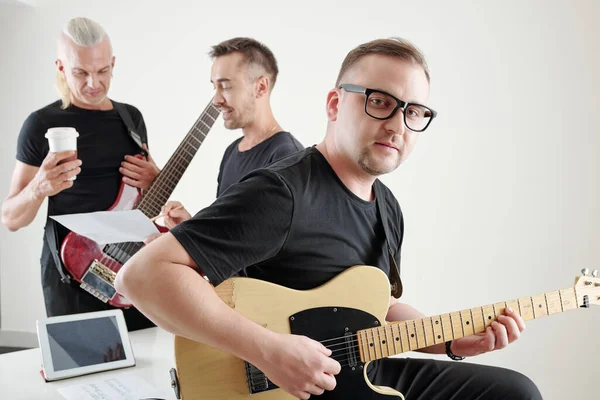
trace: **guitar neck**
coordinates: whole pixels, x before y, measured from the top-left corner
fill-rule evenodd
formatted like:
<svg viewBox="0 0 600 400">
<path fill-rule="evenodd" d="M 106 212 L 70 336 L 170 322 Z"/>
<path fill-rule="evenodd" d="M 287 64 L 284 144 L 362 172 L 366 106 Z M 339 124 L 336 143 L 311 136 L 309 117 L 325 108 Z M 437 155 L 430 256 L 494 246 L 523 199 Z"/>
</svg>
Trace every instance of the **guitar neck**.
<svg viewBox="0 0 600 400">
<path fill-rule="evenodd" d="M 167 202 L 176 186 L 212 127 L 219 115 L 220 111 L 213 105 L 211 100 L 176 150 L 145 194 L 137 207 L 149 218 L 158 215 L 162 206 Z"/>
<path fill-rule="evenodd" d="M 519 314 L 526 321 L 540 318 L 578 308 L 577 294 L 574 288 L 569 288 L 546 293 L 459 311 L 413 320 L 389 323 L 383 327 L 366 329 L 356 332 L 361 359 L 365 362 L 371 361 L 405 352 L 412 351 L 479 333 L 483 333 L 490 324 L 504 313 L 505 308 L 510 307 Z"/>
</svg>

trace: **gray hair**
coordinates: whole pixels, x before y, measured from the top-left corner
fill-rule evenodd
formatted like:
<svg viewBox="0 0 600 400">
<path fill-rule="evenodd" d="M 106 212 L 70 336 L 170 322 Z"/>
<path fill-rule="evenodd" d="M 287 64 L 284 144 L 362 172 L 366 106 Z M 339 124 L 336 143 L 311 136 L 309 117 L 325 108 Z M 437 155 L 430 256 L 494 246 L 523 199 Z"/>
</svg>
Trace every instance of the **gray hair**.
<svg viewBox="0 0 600 400">
<path fill-rule="evenodd" d="M 59 55 L 64 52 L 65 40 L 67 37 L 76 45 L 82 47 L 87 47 L 96 45 L 102 42 L 105 38 L 110 41 L 103 27 L 98 23 L 90 19 L 83 17 L 77 17 L 69 20 L 63 29 L 61 36 L 58 41 Z M 64 76 L 59 70 L 56 74 L 56 86 L 62 101 L 61 108 L 65 109 L 69 107 L 71 103 L 70 97 L 71 93 Z"/>
<path fill-rule="evenodd" d="M 106 33 L 101 25 L 94 21 L 84 17 L 79 17 L 69 20 L 63 30 L 63 33 L 67 36 L 77 45 L 83 47 L 93 46 L 101 42 L 106 35 Z"/>
</svg>

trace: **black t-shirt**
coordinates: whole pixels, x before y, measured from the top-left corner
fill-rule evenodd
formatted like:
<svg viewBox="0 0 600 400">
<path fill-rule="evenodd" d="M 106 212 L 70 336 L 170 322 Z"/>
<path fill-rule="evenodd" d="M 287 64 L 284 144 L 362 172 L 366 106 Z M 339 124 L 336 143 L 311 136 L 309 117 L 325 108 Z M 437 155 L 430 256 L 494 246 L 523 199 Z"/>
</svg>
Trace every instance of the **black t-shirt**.
<svg viewBox="0 0 600 400">
<path fill-rule="evenodd" d="M 28 165 L 39 167 L 49 151 L 48 140 L 44 137 L 47 129 L 53 127 L 74 127 L 80 135 L 77 139 L 78 158 L 82 160 L 81 173 L 77 176 L 73 186 L 48 199 L 48 210 L 54 215 L 100 211 L 108 209 L 116 199 L 121 181 L 119 167 L 125 156 L 139 153 L 139 148 L 127 132 L 126 126 L 115 109 L 107 111 L 83 109 L 72 105 L 64 110 L 60 108 L 62 101 L 58 101 L 30 114 L 24 123 L 19 134 L 16 159 Z M 126 105 L 134 123 L 145 136 L 145 127 L 142 116 L 138 109 L 130 105 Z M 62 225 L 57 224 L 60 243 L 68 231 Z"/>
<path fill-rule="evenodd" d="M 262 168 L 289 155 L 304 149 L 304 147 L 291 133 L 282 131 L 277 133 L 269 138 L 246 151 L 240 152 L 238 146 L 243 137 L 239 138 L 230 145 L 229 145 L 224 154 L 220 167 L 218 178 L 217 197 L 233 184 L 238 182 L 246 175 L 256 169 Z"/>
<path fill-rule="evenodd" d="M 357 197 L 342 183 L 324 157 L 314 146 L 249 174 L 239 183 L 233 185 L 210 206 L 202 210 L 191 219 L 170 230 L 215 286 L 233 275 L 248 276 L 296 289 L 309 289 L 319 286 L 353 265 L 368 265 L 379 267 L 389 276 L 390 266 L 383 227 L 375 201 L 367 202 Z M 378 180 L 374 183 L 381 186 L 385 199 L 391 235 L 390 241 L 398 266 L 403 233 L 403 220 L 400 207 L 390 190 Z"/>
</svg>

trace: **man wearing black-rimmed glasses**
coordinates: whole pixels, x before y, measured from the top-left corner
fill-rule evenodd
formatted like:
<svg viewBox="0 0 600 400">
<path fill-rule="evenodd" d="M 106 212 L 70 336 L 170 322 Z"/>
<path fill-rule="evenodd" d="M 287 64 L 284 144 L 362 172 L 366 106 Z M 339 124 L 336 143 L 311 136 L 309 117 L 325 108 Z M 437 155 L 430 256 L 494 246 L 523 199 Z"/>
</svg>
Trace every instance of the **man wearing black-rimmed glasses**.
<svg viewBox="0 0 600 400">
<path fill-rule="evenodd" d="M 116 287 L 157 324 L 178 335 L 202 342 L 250 362 L 282 389 L 301 399 L 331 391 L 326 398 L 353 399 L 375 399 L 373 393 L 343 392 L 343 384 L 336 388 L 336 377 L 342 368 L 352 368 L 322 343 L 299 335 L 276 333 L 245 318 L 222 301 L 202 274 L 215 286 L 237 273 L 300 290 L 317 288 L 354 265 L 371 265 L 380 268 L 391 280 L 393 292 L 386 320 L 394 321 L 418 319 L 424 316 L 411 307 L 396 300 L 403 288 L 399 279 L 400 251 L 403 235 L 402 212 L 392 192 L 376 177 L 394 171 L 410 154 L 420 133 L 428 128 L 437 114 L 429 106 L 429 72 L 423 56 L 412 44 L 400 39 L 384 39 L 365 43 L 352 50 L 344 61 L 335 86 L 327 95 L 326 112 L 329 121 L 325 138 L 320 144 L 251 174 L 190 220 L 182 223 L 135 255 L 118 273 Z M 374 384 L 392 387 L 406 395 L 407 400 L 476 399 L 542 399 L 539 391 L 529 379 L 513 371 L 471 364 L 418 359 L 387 358 L 375 363 L 367 373 Z M 482 333 L 426 347 L 422 351 L 447 355 L 452 359 L 479 354 L 502 348 L 517 339 L 525 327 L 522 318 L 512 310 L 508 309 Z M 160 299 L 153 293 L 164 293 Z"/>
</svg>

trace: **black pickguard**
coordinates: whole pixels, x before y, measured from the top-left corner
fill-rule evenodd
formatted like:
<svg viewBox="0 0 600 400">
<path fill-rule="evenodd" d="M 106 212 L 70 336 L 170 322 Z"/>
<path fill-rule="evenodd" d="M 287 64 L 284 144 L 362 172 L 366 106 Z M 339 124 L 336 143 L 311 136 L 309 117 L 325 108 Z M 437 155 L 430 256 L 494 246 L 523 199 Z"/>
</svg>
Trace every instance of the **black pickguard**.
<svg viewBox="0 0 600 400">
<path fill-rule="evenodd" d="M 392 400 L 394 396 L 383 395 L 374 391 L 366 384 L 363 374 L 364 365 L 360 360 L 357 347 L 348 344 L 348 335 L 352 334 L 352 343 L 356 344 L 355 334 L 358 330 L 376 327 L 381 323 L 377 318 L 364 311 L 350 308 L 338 307 L 324 307 L 305 310 L 290 317 L 291 333 L 306 336 L 321 342 L 325 345 L 346 342 L 346 345 L 336 346 L 331 349 L 344 348 L 344 356 L 333 357 L 343 360 L 341 372 L 336 377 L 337 384 L 335 390 L 330 392 L 326 391 L 322 396 L 310 396 L 327 399 Z M 343 338 L 347 336 L 346 340 L 329 340 L 333 338 Z M 343 366 L 349 363 L 354 364 L 354 360 L 357 363 L 353 366 Z M 335 351 L 332 356 L 343 352 Z"/>
</svg>

